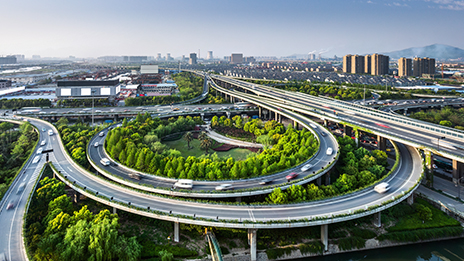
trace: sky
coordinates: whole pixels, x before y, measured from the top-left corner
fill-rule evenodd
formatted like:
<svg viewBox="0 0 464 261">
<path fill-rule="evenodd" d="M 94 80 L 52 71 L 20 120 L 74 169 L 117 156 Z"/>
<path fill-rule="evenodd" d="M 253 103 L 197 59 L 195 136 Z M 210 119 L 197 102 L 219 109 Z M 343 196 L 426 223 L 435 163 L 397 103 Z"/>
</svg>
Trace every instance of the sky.
<svg viewBox="0 0 464 261">
<path fill-rule="evenodd" d="M 169 52 L 173 58 L 200 51 L 200 57 L 205 58 L 208 51 L 213 51 L 213 56 L 218 58 L 235 53 L 241 53 L 245 56 L 286 56 L 294 54 L 322 53 L 324 57 L 342 56 L 346 54 L 360 54 L 389 52 L 412 47 L 419 47 L 437 43 L 445 44 L 464 49 L 464 0 L 194 0 L 84 0 L 74 1 L 52 0 L 0 0 L 2 11 L 0 18 L 0 55 L 23 54 L 28 58 L 35 54 L 44 57 L 63 57 L 74 56 L 82 58 L 112 55 L 140 55 L 155 56 L 160 53 L 164 56 Z"/>
</svg>

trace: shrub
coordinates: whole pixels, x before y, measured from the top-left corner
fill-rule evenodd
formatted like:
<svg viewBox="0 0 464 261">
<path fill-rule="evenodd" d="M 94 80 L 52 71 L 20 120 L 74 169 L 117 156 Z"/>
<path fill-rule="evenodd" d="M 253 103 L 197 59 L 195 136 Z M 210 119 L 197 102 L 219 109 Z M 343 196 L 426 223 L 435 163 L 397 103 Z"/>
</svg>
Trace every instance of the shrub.
<svg viewBox="0 0 464 261">
<path fill-rule="evenodd" d="M 266 252 L 268 259 L 273 260 L 281 257 L 285 255 L 290 255 L 291 253 L 295 248 L 291 247 L 288 247 L 284 248 L 275 248 L 267 249 Z"/>
<path fill-rule="evenodd" d="M 359 237 L 365 239 L 370 239 L 375 237 L 378 235 L 373 231 L 368 229 L 364 229 L 357 227 L 350 229 L 349 231 L 351 235 L 352 236 Z"/>
<path fill-rule="evenodd" d="M 301 254 L 306 255 L 304 254 L 311 253 L 318 254 L 322 253 L 323 249 L 323 244 L 319 241 L 313 241 L 315 242 L 311 242 L 304 244 L 299 244 L 298 247 L 300 250 Z"/>
<path fill-rule="evenodd" d="M 379 236 L 378 239 L 382 241 L 385 240 L 389 240 L 401 242 L 413 242 L 430 239 L 444 237 L 450 237 L 462 235 L 463 229 L 461 226 L 455 226 L 453 227 L 447 227 L 426 229 L 422 229 L 406 231 L 392 232 L 385 234 Z"/>
<path fill-rule="evenodd" d="M 360 249 L 365 247 L 365 244 L 366 240 L 362 238 L 354 236 L 351 236 L 353 237 L 339 239 L 337 242 L 338 245 L 341 250 L 350 250 L 354 248 Z"/>
</svg>

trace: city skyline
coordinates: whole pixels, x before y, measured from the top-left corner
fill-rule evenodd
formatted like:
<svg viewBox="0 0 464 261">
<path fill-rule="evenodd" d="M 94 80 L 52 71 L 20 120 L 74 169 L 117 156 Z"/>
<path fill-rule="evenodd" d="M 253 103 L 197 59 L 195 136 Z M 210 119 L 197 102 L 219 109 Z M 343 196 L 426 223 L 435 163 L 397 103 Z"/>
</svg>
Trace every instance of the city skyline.
<svg viewBox="0 0 464 261">
<path fill-rule="evenodd" d="M 221 1 L 203 0 L 194 2 L 185 0 L 169 1 L 151 1 L 141 0 L 129 2 L 117 1 L 106 1 L 92 2 L 87 0 L 76 2 L 62 2 L 54 0 L 38 2 L 30 0 L 3 3 L 5 12 L 0 18 L 0 23 L 4 25 L 0 47 L 0 55 L 25 54 L 27 59 L 34 55 L 45 57 L 94 57 L 110 55 L 153 55 L 171 53 L 171 57 L 180 57 L 201 50 L 202 58 L 206 58 L 207 51 L 213 51 L 214 58 L 242 52 L 244 56 L 285 56 L 296 54 L 321 53 L 325 57 L 342 56 L 349 53 L 354 54 L 379 53 L 439 43 L 464 48 L 464 35 L 457 33 L 449 33 L 464 26 L 464 21 L 460 18 L 464 11 L 464 1 L 444 0 L 348 1 L 336 0 L 326 2 L 297 0 L 293 1 Z"/>
</svg>

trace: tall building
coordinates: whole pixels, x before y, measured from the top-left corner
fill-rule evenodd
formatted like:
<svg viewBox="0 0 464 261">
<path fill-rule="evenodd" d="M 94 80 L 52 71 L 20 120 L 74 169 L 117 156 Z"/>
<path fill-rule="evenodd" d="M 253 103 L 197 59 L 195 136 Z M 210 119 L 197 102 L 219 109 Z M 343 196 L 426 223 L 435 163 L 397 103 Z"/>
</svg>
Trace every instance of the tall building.
<svg viewBox="0 0 464 261">
<path fill-rule="evenodd" d="M 169 53 L 167 53 L 166 58 L 167 62 L 168 61 L 172 60 L 171 54 Z"/>
<path fill-rule="evenodd" d="M 384 55 L 378 54 L 373 54 L 371 58 L 371 75 L 385 75 L 389 73 L 389 57 Z"/>
<path fill-rule="evenodd" d="M 365 55 L 364 58 L 364 73 L 367 74 L 371 74 L 371 59 L 372 59 L 371 55 Z"/>
<path fill-rule="evenodd" d="M 309 56 L 309 60 L 313 60 L 311 61 L 316 60 L 316 55 L 314 53 L 310 53 Z"/>
<path fill-rule="evenodd" d="M 352 64 L 351 66 L 352 59 L 352 55 L 350 54 L 343 56 L 343 72 L 346 73 L 351 73 L 351 72 Z"/>
<path fill-rule="evenodd" d="M 157 53 L 157 57 L 156 60 L 161 61 L 162 59 L 161 53 Z"/>
<path fill-rule="evenodd" d="M 232 54 L 231 57 L 230 63 L 233 64 L 238 64 L 243 63 L 243 54 L 239 53 L 235 53 L 237 54 Z"/>
<path fill-rule="evenodd" d="M 415 57 L 413 61 L 413 76 L 421 77 L 423 74 L 427 74 L 431 75 L 435 74 L 435 59 L 433 58 L 429 58 L 425 57 L 423 58 L 419 58 Z"/>
<path fill-rule="evenodd" d="M 13 64 L 17 63 L 17 58 L 14 56 L 7 56 L 5 57 L 0 57 L 0 64 Z"/>
<path fill-rule="evenodd" d="M 208 51 L 207 54 L 207 58 L 205 59 L 209 60 L 212 60 L 213 58 L 213 51 Z"/>
<path fill-rule="evenodd" d="M 189 60 L 189 64 L 192 65 L 197 64 L 197 54 L 195 53 L 190 53 Z"/>
<path fill-rule="evenodd" d="M 256 62 L 256 59 L 252 56 L 248 57 L 244 57 L 244 62 L 247 63 L 252 63 Z"/>
<path fill-rule="evenodd" d="M 398 76 L 405 77 L 411 76 L 412 74 L 412 60 L 407 58 L 403 58 L 405 57 L 398 59 Z"/>
<path fill-rule="evenodd" d="M 352 57 L 351 55 L 351 73 L 364 73 L 364 56 L 357 55 L 353 55 Z"/>
<path fill-rule="evenodd" d="M 148 59 L 147 56 L 123 56 L 123 61 L 126 62 L 131 62 L 140 63 L 147 60 Z"/>
</svg>

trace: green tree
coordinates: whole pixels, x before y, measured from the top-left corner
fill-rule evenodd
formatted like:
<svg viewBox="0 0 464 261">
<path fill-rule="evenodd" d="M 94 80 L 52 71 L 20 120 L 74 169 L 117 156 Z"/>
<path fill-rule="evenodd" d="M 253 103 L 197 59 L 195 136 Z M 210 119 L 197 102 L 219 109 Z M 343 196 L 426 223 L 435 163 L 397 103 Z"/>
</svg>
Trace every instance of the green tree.
<svg viewBox="0 0 464 261">
<path fill-rule="evenodd" d="M 191 132 L 188 132 L 184 134 L 183 139 L 187 141 L 188 145 L 188 149 L 191 149 L 190 144 L 190 143 L 193 139 L 193 136 Z"/>
<path fill-rule="evenodd" d="M 200 147 L 205 150 L 205 154 L 208 154 L 208 150 L 212 145 L 212 140 L 208 138 L 204 138 L 206 139 L 201 140 Z"/>
</svg>

